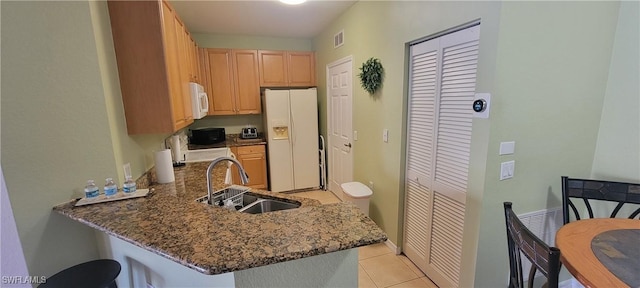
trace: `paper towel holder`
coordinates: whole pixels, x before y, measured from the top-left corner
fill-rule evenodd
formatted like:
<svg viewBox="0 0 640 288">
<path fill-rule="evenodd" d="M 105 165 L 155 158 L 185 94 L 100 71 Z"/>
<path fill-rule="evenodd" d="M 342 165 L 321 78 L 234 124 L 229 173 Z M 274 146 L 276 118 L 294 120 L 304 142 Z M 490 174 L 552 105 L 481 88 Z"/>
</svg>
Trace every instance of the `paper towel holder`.
<svg viewBox="0 0 640 288">
<path fill-rule="evenodd" d="M 178 135 L 173 135 L 171 138 L 170 148 L 173 160 L 173 167 L 181 167 L 186 165 L 185 163 L 181 161 L 180 157 L 181 153 L 181 149 L 180 136 Z"/>
</svg>

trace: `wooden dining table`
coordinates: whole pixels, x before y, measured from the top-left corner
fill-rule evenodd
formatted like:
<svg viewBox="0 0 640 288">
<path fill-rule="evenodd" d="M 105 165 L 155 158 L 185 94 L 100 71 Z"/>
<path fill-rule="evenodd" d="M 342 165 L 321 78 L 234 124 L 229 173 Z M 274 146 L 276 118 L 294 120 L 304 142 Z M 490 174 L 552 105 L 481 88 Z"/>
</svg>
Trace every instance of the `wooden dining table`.
<svg viewBox="0 0 640 288">
<path fill-rule="evenodd" d="M 556 234 L 555 245 L 561 252 L 561 262 L 578 281 L 586 287 L 640 287 L 640 220 L 632 219 L 599 218 L 580 220 L 568 223 L 559 229 Z"/>
</svg>

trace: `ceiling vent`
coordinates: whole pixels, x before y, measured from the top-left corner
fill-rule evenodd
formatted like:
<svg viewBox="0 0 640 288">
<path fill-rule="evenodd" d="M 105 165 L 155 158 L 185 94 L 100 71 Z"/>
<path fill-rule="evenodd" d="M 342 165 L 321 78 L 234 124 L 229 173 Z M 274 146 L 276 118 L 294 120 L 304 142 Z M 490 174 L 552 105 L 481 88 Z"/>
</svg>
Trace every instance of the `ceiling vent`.
<svg viewBox="0 0 640 288">
<path fill-rule="evenodd" d="M 344 30 L 342 30 L 340 31 L 334 35 L 334 49 L 339 47 L 343 45 L 344 43 Z"/>
</svg>

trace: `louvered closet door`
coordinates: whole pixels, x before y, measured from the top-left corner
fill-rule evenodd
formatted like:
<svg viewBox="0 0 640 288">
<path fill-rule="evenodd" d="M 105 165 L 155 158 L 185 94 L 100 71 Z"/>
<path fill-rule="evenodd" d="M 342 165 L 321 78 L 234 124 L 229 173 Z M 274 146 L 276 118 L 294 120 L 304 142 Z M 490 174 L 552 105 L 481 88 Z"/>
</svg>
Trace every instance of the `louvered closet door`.
<svg viewBox="0 0 640 288">
<path fill-rule="evenodd" d="M 406 186 L 404 239 L 403 252 L 440 287 L 459 287 L 465 206 L 470 155 L 472 114 L 471 106 L 474 98 L 479 34 L 479 26 L 475 26 L 411 46 L 407 146 Z"/>
</svg>

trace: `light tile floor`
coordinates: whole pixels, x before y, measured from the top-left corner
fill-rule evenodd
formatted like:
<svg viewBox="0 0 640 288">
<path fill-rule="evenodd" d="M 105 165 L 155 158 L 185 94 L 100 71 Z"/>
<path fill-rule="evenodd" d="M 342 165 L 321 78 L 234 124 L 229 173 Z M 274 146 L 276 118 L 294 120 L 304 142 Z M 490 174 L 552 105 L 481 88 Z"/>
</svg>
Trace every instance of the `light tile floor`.
<svg viewBox="0 0 640 288">
<path fill-rule="evenodd" d="M 359 248 L 358 288 L 377 288 L 390 287 L 397 288 L 401 287 L 422 288 L 437 288 L 437 286 L 427 277 L 404 255 L 395 255 L 384 243 L 380 243 Z M 332 192 L 319 190 L 308 191 L 295 193 L 295 196 L 310 198 L 318 200 L 323 204 L 336 203 L 341 201 Z"/>
</svg>

